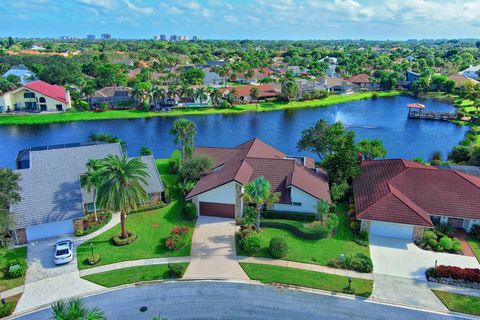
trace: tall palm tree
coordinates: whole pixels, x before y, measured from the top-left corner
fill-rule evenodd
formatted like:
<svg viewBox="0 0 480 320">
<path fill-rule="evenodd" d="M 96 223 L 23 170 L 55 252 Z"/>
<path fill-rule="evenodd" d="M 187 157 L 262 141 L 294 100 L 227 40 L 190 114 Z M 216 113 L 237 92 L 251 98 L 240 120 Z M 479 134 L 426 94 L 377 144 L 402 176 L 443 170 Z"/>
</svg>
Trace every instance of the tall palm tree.
<svg viewBox="0 0 480 320">
<path fill-rule="evenodd" d="M 85 306 L 83 301 L 77 298 L 69 300 L 61 300 L 56 302 L 52 304 L 51 308 L 52 308 L 53 319 L 58 320 L 102 320 L 106 319 L 105 315 L 101 310 L 97 308 L 89 309 Z"/>
<path fill-rule="evenodd" d="M 218 106 L 222 97 L 222 95 L 221 91 L 217 88 L 212 88 L 212 89 L 210 92 L 210 98 L 214 106 Z"/>
<path fill-rule="evenodd" d="M 155 101 L 156 102 L 161 101 L 163 105 L 163 102 L 166 96 L 166 92 L 165 89 L 158 87 L 156 87 L 153 91 L 152 96 Z"/>
<path fill-rule="evenodd" d="M 205 88 L 201 87 L 195 91 L 195 97 L 199 99 L 200 100 L 200 104 L 203 104 L 203 100 L 204 100 L 208 99 L 207 90 Z"/>
<path fill-rule="evenodd" d="M 258 110 L 258 103 L 259 93 L 259 89 L 256 87 L 252 87 L 250 90 L 250 96 L 252 100 L 255 100 L 256 106 Z"/>
<path fill-rule="evenodd" d="M 146 164 L 139 158 L 128 159 L 126 155 L 120 157 L 116 155 L 110 155 L 99 162 L 99 174 L 101 181 L 98 187 L 98 203 L 100 207 L 116 212 L 120 212 L 121 222 L 121 239 L 128 238 L 128 233 L 126 227 L 126 215 L 129 210 L 134 210 L 148 201 L 148 194 L 142 186 L 148 184 L 146 179 L 149 175 L 146 170 Z"/>
<path fill-rule="evenodd" d="M 97 205 L 96 207 L 97 195 L 96 197 L 97 186 L 100 181 L 98 173 L 99 161 L 94 159 L 92 159 L 87 162 L 86 166 L 88 170 L 83 174 L 80 177 L 81 186 L 87 190 L 88 192 L 92 192 L 93 194 L 94 217 L 95 221 L 98 221 L 97 212 Z"/>
<path fill-rule="evenodd" d="M 169 98 L 174 99 L 175 99 L 175 98 L 178 94 L 178 89 L 176 85 L 170 85 L 168 88 L 168 94 Z"/>
<path fill-rule="evenodd" d="M 265 205 L 270 206 L 279 200 L 281 194 L 278 192 L 271 193 L 270 186 L 270 182 L 263 177 L 264 176 L 259 176 L 254 180 L 246 185 L 245 186 L 245 192 L 243 196 L 246 202 L 250 204 L 254 204 L 256 209 L 256 229 L 258 233 L 260 230 L 260 217 L 261 211 Z"/>
<path fill-rule="evenodd" d="M 174 135 L 174 142 L 181 150 L 182 156 L 182 160 L 184 160 L 190 156 L 193 152 L 194 141 L 196 134 L 196 127 L 195 123 L 187 119 L 178 119 L 174 121 L 174 122 L 170 131 L 170 134 Z"/>
</svg>

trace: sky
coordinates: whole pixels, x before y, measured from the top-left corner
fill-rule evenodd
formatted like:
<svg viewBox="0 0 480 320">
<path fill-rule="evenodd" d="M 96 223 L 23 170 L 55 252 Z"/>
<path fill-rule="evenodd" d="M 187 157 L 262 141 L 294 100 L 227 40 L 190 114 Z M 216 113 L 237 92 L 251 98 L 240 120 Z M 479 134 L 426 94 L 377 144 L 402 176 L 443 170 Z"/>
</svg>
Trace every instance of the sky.
<svg viewBox="0 0 480 320">
<path fill-rule="evenodd" d="M 110 33 L 115 38 L 149 39 L 158 34 L 168 34 L 196 35 L 202 39 L 290 39 L 294 40 L 311 39 L 355 39 L 390 40 L 456 38 L 478 38 L 480 34 L 480 0 L 234 0 L 230 1 L 220 0 L 0 0 L 0 37 L 56 37 L 67 35 L 83 38 L 88 34 Z"/>
</svg>

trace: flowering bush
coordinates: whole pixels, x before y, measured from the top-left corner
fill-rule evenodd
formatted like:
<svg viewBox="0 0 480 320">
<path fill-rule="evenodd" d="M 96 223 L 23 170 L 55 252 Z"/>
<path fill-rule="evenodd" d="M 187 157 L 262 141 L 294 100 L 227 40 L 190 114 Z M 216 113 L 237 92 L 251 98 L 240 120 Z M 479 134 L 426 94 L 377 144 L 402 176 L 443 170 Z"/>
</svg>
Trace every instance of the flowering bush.
<svg viewBox="0 0 480 320">
<path fill-rule="evenodd" d="M 435 269 L 428 275 L 435 278 L 448 278 L 457 279 L 480 283 L 480 269 L 467 268 L 463 268 L 451 266 L 440 265 Z"/>
<path fill-rule="evenodd" d="M 172 250 L 177 250 L 185 246 L 188 240 L 188 236 L 190 228 L 182 226 L 176 226 L 178 227 L 173 227 L 171 230 L 170 235 L 165 241 L 165 245 L 167 249 Z"/>
</svg>

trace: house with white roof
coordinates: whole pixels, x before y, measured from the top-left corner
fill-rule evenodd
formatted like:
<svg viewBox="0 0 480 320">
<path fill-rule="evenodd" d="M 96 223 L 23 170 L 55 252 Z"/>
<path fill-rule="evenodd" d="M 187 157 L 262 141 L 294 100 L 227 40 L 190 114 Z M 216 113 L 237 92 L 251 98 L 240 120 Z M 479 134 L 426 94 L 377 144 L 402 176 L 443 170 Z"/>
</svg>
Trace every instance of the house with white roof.
<svg viewBox="0 0 480 320">
<path fill-rule="evenodd" d="M 29 71 L 27 67 L 24 65 L 18 65 L 11 68 L 2 75 L 2 77 L 6 78 L 10 75 L 14 75 L 19 77 L 20 79 L 20 84 L 24 85 L 25 84 L 32 81 L 37 80 L 37 78 L 36 74 L 31 71 Z"/>
</svg>

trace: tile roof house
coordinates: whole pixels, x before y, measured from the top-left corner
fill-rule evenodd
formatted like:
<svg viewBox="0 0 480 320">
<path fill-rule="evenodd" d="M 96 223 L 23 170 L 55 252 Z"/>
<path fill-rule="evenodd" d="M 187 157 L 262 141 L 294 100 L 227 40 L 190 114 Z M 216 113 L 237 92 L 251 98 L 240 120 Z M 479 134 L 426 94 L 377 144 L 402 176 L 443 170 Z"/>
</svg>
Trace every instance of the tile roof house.
<svg viewBox="0 0 480 320">
<path fill-rule="evenodd" d="M 424 228 L 432 228 L 436 222 L 447 223 L 456 228 L 461 228 L 469 231 L 474 224 L 480 224 L 480 178 L 460 172 L 443 170 L 411 161 L 400 159 L 391 159 L 387 160 L 362 161 L 360 175 L 355 178 L 353 184 L 356 214 L 356 218 L 361 221 L 361 229 L 375 235 L 400 238 L 417 239 L 421 238 Z"/>
<path fill-rule="evenodd" d="M 316 80 L 323 82 L 323 85 L 327 91 L 334 93 L 341 94 L 349 94 L 354 92 L 358 87 L 354 84 L 346 80 L 341 78 L 328 76 L 323 76 L 325 77 L 320 77 Z"/>
<path fill-rule="evenodd" d="M 106 87 L 96 91 L 90 99 L 90 105 L 96 105 L 106 102 L 110 107 L 114 107 L 124 105 L 133 104 L 132 88 L 128 87 L 118 86 L 114 86 L 110 87 Z"/>
<path fill-rule="evenodd" d="M 361 89 L 368 90 L 376 90 L 380 88 L 380 87 L 379 83 L 376 83 L 371 80 L 371 76 L 367 74 L 358 74 L 346 79 L 346 80 L 356 85 Z"/>
<path fill-rule="evenodd" d="M 253 74 L 251 77 L 247 77 L 245 73 L 238 73 L 236 82 L 238 83 L 245 84 L 255 84 L 259 83 L 261 79 L 269 77 L 276 76 L 280 72 L 276 72 L 266 67 L 264 68 L 257 68 L 253 69 Z"/>
<path fill-rule="evenodd" d="M 314 213 L 317 202 L 321 199 L 330 202 L 328 179 L 326 172 L 322 169 L 315 167 L 313 159 L 302 157 L 289 157 L 271 146 L 258 139 L 253 139 L 233 148 L 213 147 L 197 147 L 195 151 L 196 155 L 209 155 L 214 161 L 214 167 L 209 174 L 202 178 L 186 197 L 196 205 L 200 215 L 208 215 L 228 217 L 242 217 L 244 203 L 242 197 L 244 186 L 258 177 L 262 176 L 271 183 L 271 192 L 281 192 L 280 202 L 274 204 L 272 210 L 304 212 Z"/>
<path fill-rule="evenodd" d="M 235 90 L 237 96 L 240 101 L 244 102 L 248 102 L 252 101 L 250 94 L 252 88 L 258 88 L 259 93 L 258 96 L 258 100 L 269 98 L 274 98 L 280 96 L 280 92 L 275 89 L 273 85 L 268 84 L 264 85 L 247 85 L 221 88 L 220 91 L 222 92 L 223 96 L 227 96 L 233 90 Z"/>
<path fill-rule="evenodd" d="M 32 81 L 36 80 L 37 78 L 36 74 L 31 71 L 29 71 L 27 67 L 24 65 L 16 65 L 18 66 L 14 66 L 7 71 L 1 76 L 5 78 L 6 78 L 10 75 L 14 75 L 20 78 L 20 84 L 24 85 L 25 84 Z"/>
<path fill-rule="evenodd" d="M 475 85 L 480 83 L 479 81 L 468 77 L 463 75 L 451 75 L 447 77 L 449 78 L 447 79 L 452 80 L 455 82 L 455 88 L 461 88 L 465 83 L 469 82 L 474 84 Z"/>
<path fill-rule="evenodd" d="M 16 89 L 6 92 L 0 96 L 0 112 L 11 111 L 27 111 L 31 112 L 56 111 L 65 111 L 71 107 L 70 96 L 68 90 L 61 86 L 50 84 L 40 80 L 34 80 L 36 81 L 29 82 Z"/>
<path fill-rule="evenodd" d="M 80 186 L 80 177 L 86 170 L 86 163 L 91 159 L 101 159 L 109 155 L 124 155 L 119 143 L 110 144 L 98 143 L 81 144 L 58 145 L 45 147 L 34 147 L 23 150 L 18 153 L 16 162 L 17 168 L 16 172 L 20 175 L 21 201 L 10 208 L 15 220 L 16 225 L 14 233 L 17 244 L 21 244 L 30 241 L 74 232 L 73 231 L 74 220 L 83 217 L 93 205 L 93 195 Z M 149 175 L 145 189 L 150 195 L 151 201 L 155 202 L 161 199 L 161 194 L 164 190 L 163 185 L 152 155 L 140 158 L 147 166 L 147 171 Z"/>
</svg>

